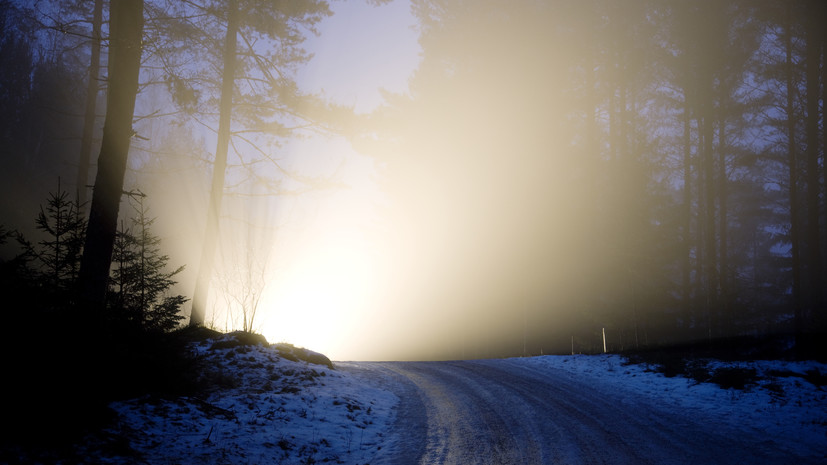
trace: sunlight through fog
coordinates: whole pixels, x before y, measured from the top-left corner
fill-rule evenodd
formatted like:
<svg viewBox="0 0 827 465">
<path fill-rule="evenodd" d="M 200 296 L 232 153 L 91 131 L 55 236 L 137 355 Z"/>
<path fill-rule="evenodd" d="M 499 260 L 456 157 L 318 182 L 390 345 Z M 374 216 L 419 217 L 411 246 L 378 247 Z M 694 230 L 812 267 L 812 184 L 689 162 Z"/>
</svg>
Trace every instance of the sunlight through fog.
<svg viewBox="0 0 827 465">
<path fill-rule="evenodd" d="M 808 2 L 572 1 L 418 0 L 182 2 L 146 1 L 144 46 L 123 190 L 144 200 L 171 267 L 185 266 L 170 292 L 190 300 L 179 308 L 192 324 L 223 330 L 248 329 L 343 360 L 471 358 L 600 351 L 734 336 L 821 331 L 827 279 L 824 236 L 823 41 Z M 30 45 L 7 40 L 0 45 L 32 56 L 17 64 L 3 56 L 1 99 L 18 109 L 6 116 L 3 139 L 25 156 L 0 160 L 4 171 L 15 174 L 2 183 L 7 221 L 22 222 L 60 177 L 62 188 L 84 194 L 93 192 L 85 176 L 97 168 L 77 161 L 82 93 L 48 71 L 59 68 L 69 82 L 84 82 L 90 65 L 86 9 L 59 12 L 76 22 L 29 30 Z M 95 150 L 99 150 L 104 99 L 86 105 Z M 0 227 L 1 258 L 18 245 L 5 222 Z M 1 10 L 50 19 L 49 13 L 6 2 Z M 124 200 L 119 214 L 126 225 L 133 211 Z M 53 100 L 61 112 L 39 114 Z M 56 35 L 65 25 L 77 34 Z M 116 205 L 120 186 L 108 197 Z M 59 42 L 63 55 L 50 51 Z"/>
</svg>

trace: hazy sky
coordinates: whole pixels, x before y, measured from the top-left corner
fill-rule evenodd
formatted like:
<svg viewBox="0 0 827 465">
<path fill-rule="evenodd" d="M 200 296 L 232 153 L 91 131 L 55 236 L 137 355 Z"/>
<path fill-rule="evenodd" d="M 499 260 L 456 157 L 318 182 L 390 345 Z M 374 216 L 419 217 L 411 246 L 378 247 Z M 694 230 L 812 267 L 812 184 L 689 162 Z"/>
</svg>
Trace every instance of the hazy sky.
<svg viewBox="0 0 827 465">
<path fill-rule="evenodd" d="M 551 46 L 543 17 L 537 16 L 531 3 L 516 3 L 503 15 L 498 1 L 471 8 L 473 14 L 447 18 L 448 26 L 431 38 L 428 57 L 420 52 L 421 27 L 412 16 L 410 1 L 396 0 L 378 7 L 358 0 L 331 2 L 334 14 L 317 25 L 318 36 L 309 36 L 304 45 L 314 56 L 295 76 L 300 88 L 365 114 L 387 107 L 397 113 L 396 119 L 377 118 L 377 141 L 405 140 L 401 146 L 353 148 L 347 138 L 308 132 L 303 137 L 274 143 L 261 155 L 235 137 L 222 208 L 221 240 L 205 323 L 225 331 L 241 328 L 238 298 L 246 296 L 245 284 L 264 289 L 252 327 L 273 342 L 288 342 L 327 354 L 335 360 L 363 360 L 492 356 L 519 353 L 528 336 L 547 337 L 552 324 L 564 325 L 570 309 L 554 312 L 552 305 L 563 306 L 572 276 L 577 276 L 578 213 L 570 204 L 577 192 L 566 184 L 567 161 L 559 148 L 567 143 L 560 115 L 567 108 L 560 94 L 562 76 L 551 63 L 569 53 L 570 44 Z M 134 141 L 130 154 L 131 178 L 125 189 L 139 188 L 149 194 L 150 212 L 174 266 L 185 265 L 176 293 L 191 296 L 199 263 L 211 165 L 215 148 L 214 131 L 196 124 L 147 117 L 135 125 L 143 139 Z M 333 178 L 339 188 L 306 191 L 300 195 L 258 196 L 273 186 L 254 185 L 234 154 L 240 152 L 246 161 L 272 158 L 288 171 L 304 176 Z M 146 115 L 169 103 L 165 87 L 156 85 L 139 94 L 135 115 Z M 255 164 L 256 174 L 273 181 L 271 164 Z M 283 191 L 302 184 L 281 177 Z M 130 207 L 123 204 L 122 215 L 130 215 Z M 456 67 L 450 60 L 468 60 Z"/>
<path fill-rule="evenodd" d="M 302 90 L 354 109 L 359 116 L 350 126 L 364 131 L 355 151 L 350 139 L 297 126 L 290 139 L 261 137 L 257 149 L 243 141 L 245 131 L 234 135 L 222 209 L 221 239 L 205 322 L 223 331 L 241 328 L 241 298 L 261 295 L 252 327 L 274 342 L 288 342 L 327 354 L 334 359 L 476 358 L 566 349 L 579 331 L 589 345 L 601 326 L 629 329 L 638 301 L 649 300 L 633 274 L 649 266 L 635 246 L 653 240 L 640 200 L 647 181 L 628 156 L 619 163 L 598 163 L 600 151 L 590 147 L 612 139 L 599 124 L 607 114 L 581 74 L 601 41 L 590 43 L 576 23 L 576 4 L 535 2 L 451 2 L 432 19 L 427 8 L 412 15 L 410 1 L 397 0 L 378 6 L 358 0 L 330 2 L 334 14 L 317 24 L 318 36 L 309 36 L 303 46 L 315 56 L 296 71 L 295 79 Z M 156 230 L 168 249 L 172 265 L 185 265 L 177 292 L 190 297 L 198 268 L 215 138 L 209 111 L 201 111 L 203 126 L 189 120 L 142 119 L 134 125 L 142 138 L 132 144 L 128 189 L 139 188 L 148 193 Z M 165 86 L 153 86 L 138 95 L 136 115 L 149 115 L 170 102 Z M 335 181 L 335 188 L 306 190 L 308 184 L 277 173 L 271 161 L 298 177 L 321 177 Z M 613 83 L 610 66 L 601 78 Z M 246 124 L 240 114 L 235 127 Z"/>
<path fill-rule="evenodd" d="M 363 1 L 335 1 L 330 4 L 334 15 L 323 20 L 319 27 L 319 37 L 310 36 L 306 42 L 307 50 L 314 54 L 314 58 L 299 74 L 300 85 L 309 90 L 321 90 L 324 94 L 341 103 L 355 105 L 357 112 L 369 111 L 382 102 L 380 89 L 396 92 L 407 91 L 409 74 L 417 67 L 420 51 L 414 19 L 411 15 L 409 0 L 396 0 L 386 5 L 372 6 Z"/>
<path fill-rule="evenodd" d="M 280 227 L 272 239 L 274 275 L 259 311 L 260 330 L 271 340 L 292 342 L 327 354 L 334 359 L 395 359 L 493 356 L 520 353 L 526 336 L 548 334 L 549 318 L 562 325 L 564 318 L 550 309 L 549 295 L 561 295 L 569 277 L 576 273 L 573 238 L 564 235 L 563 223 L 574 224 L 578 212 L 570 211 L 571 194 L 560 175 L 567 162 L 552 155 L 561 142 L 549 143 L 556 131 L 549 109 L 557 107 L 557 74 L 550 64 L 560 50 L 547 48 L 543 20 L 512 8 L 513 16 L 492 15 L 482 26 L 473 19 L 446 30 L 441 50 L 471 56 L 481 50 L 483 60 L 470 75 L 428 75 L 442 64 L 438 58 L 420 70 L 419 37 L 407 2 L 399 1 L 375 8 L 360 2 L 334 2 L 336 14 L 321 24 L 319 37 L 311 40 L 307 47 L 317 55 L 297 79 L 308 90 L 324 90 L 325 95 L 365 113 L 383 102 L 379 89 L 406 94 L 413 71 L 421 73 L 416 104 L 403 111 L 393 130 L 411 139 L 404 147 L 389 147 L 373 158 L 355 153 L 343 138 L 318 138 L 292 143 L 288 150 L 290 167 L 306 173 L 329 173 L 337 167 L 339 179 L 350 187 L 278 200 Z M 526 55 L 537 48 L 545 49 L 541 60 Z M 384 165 L 387 156 L 396 159 L 388 171 Z"/>
<path fill-rule="evenodd" d="M 289 342 L 322 352 L 334 359 L 472 358 L 569 350 L 571 341 L 581 340 L 582 350 L 597 350 L 604 326 L 618 346 L 648 338 L 694 338 L 729 329 L 709 316 L 728 312 L 726 280 L 758 271 L 757 250 L 763 250 L 768 284 L 765 297 L 746 296 L 744 302 L 783 301 L 785 270 L 778 258 L 786 224 L 782 212 L 751 214 L 784 199 L 752 191 L 755 178 L 784 185 L 786 170 L 773 163 L 724 170 L 711 177 L 699 170 L 698 158 L 719 152 L 728 164 L 743 150 L 765 153 L 753 140 L 780 141 L 785 137 L 764 120 L 765 110 L 745 103 L 774 99 L 775 76 L 759 76 L 754 60 L 783 64 L 783 47 L 750 50 L 757 11 L 721 2 L 713 40 L 697 25 L 707 23 L 709 5 L 597 2 L 419 1 L 413 10 L 410 1 L 343 0 L 330 2 L 334 14 L 315 25 L 319 32 L 301 45 L 315 57 L 295 68 L 284 62 L 303 91 L 355 109 L 356 119 L 345 119 L 346 112 L 334 112 L 350 137 L 334 136 L 281 109 L 263 126 L 236 112 L 221 222 L 221 242 L 205 322 L 223 331 L 241 328 L 240 298 L 261 295 L 253 328 L 275 342 Z M 216 90 L 198 79 L 170 82 L 149 65 L 143 75 L 151 85 L 137 95 L 135 131 L 125 189 L 143 189 L 172 266 L 185 265 L 176 293 L 191 297 L 198 268 L 216 140 Z M 42 120 L 60 128 L 43 148 L 34 135 L 19 131 L 35 157 L 14 161 L 41 184 L 15 178 L 11 193 L 25 183 L 30 205 L 11 202 L 18 211 L 4 221 L 20 224 L 38 211 L 33 199 L 43 199 L 54 175 L 74 166 L 78 130 L 45 113 Z M 712 79 L 723 93 L 750 116 L 725 119 L 735 132 L 729 156 L 700 135 L 704 112 L 686 112 L 697 80 L 709 79 L 709 66 L 723 77 Z M 218 54 L 181 54 L 173 66 L 186 78 L 211 71 Z M 76 87 L 45 83 L 38 97 L 71 104 Z M 81 43 L 57 50 L 73 63 L 85 63 L 86 48 Z M 734 182 L 710 198 L 707 189 L 721 173 Z M 192 114 L 174 112 L 170 84 L 176 97 L 187 97 Z M 255 66 L 248 67 L 252 78 L 235 82 L 244 91 L 258 92 Z M 205 19 L 201 31 L 220 34 L 220 19 Z M 736 83 L 747 74 L 767 81 L 739 89 Z M 334 188 L 309 188 L 308 178 L 321 178 Z M 284 50 L 269 38 L 254 45 Z M 741 43 L 718 47 L 734 32 Z M 688 197 L 674 188 L 688 181 Z M 732 268 L 731 278 L 714 270 Z"/>
<path fill-rule="evenodd" d="M 344 138 L 319 137 L 292 143 L 287 149 L 292 167 L 307 173 L 328 173 L 337 168 L 337 178 L 349 187 L 281 200 L 279 209 L 284 219 L 275 239 L 273 258 L 276 277 L 261 306 L 261 331 L 272 341 L 286 341 L 322 352 L 336 359 L 382 358 L 373 338 L 380 329 L 376 324 L 389 309 L 379 307 L 383 274 L 388 273 L 387 253 L 384 249 L 379 211 L 386 200 L 377 185 L 374 160 L 354 151 Z M 319 25 L 319 37 L 309 37 L 306 46 L 315 56 L 296 79 L 305 90 L 319 92 L 337 102 L 353 106 L 357 112 L 368 112 L 383 102 L 380 89 L 398 93 L 407 92 L 408 78 L 419 62 L 419 47 L 409 2 L 400 0 L 376 7 L 361 1 L 331 2 L 334 14 Z"/>
</svg>

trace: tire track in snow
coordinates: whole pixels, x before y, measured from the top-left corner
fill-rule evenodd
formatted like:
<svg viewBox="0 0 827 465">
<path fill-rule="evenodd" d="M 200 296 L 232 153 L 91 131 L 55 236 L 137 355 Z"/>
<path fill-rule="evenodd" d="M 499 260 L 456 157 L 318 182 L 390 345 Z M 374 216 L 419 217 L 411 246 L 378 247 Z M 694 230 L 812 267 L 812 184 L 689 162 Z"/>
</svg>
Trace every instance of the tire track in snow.
<svg viewBox="0 0 827 465">
<path fill-rule="evenodd" d="M 483 385 L 478 384 L 474 378 L 462 375 L 454 366 L 446 365 L 438 366 L 411 364 L 398 371 L 414 383 L 421 393 L 427 416 L 427 428 L 426 449 L 420 463 L 460 464 L 465 463 L 495 463 L 504 464 L 531 463 L 536 458 L 530 455 L 530 447 L 524 447 L 515 441 L 514 434 L 519 425 L 514 423 L 512 415 L 503 415 L 499 410 L 488 407 L 495 401 L 495 395 Z M 473 448 L 456 446 L 461 444 L 473 445 Z"/>
<path fill-rule="evenodd" d="M 614 392 L 607 386 L 596 387 L 561 373 L 527 367 L 517 359 L 501 360 L 439 362 L 392 362 L 355 364 L 381 378 L 401 399 L 395 426 L 402 443 L 388 463 L 455 464 L 735 464 L 752 463 L 773 464 L 802 463 L 800 459 L 786 455 L 773 447 L 772 442 L 748 432 L 709 423 L 708 419 L 683 417 L 657 408 L 646 397 L 627 392 Z"/>
</svg>

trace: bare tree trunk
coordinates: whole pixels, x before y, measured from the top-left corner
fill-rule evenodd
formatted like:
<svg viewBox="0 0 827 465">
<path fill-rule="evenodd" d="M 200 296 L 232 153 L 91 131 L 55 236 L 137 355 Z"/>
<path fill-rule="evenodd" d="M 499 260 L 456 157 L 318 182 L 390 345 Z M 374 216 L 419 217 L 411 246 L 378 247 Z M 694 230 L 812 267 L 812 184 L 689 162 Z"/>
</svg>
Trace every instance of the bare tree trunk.
<svg viewBox="0 0 827 465">
<path fill-rule="evenodd" d="M 96 111 L 99 82 L 101 34 L 103 0 L 95 0 L 94 4 L 92 28 L 92 35 L 90 47 L 91 57 L 88 77 L 83 128 L 78 166 L 77 182 L 76 186 L 79 206 L 83 206 L 87 199 L 87 188 L 91 154 L 91 149 Z"/>
<path fill-rule="evenodd" d="M 728 250 L 728 236 L 727 185 L 728 177 L 726 161 L 726 125 L 722 108 L 719 112 L 719 144 L 718 171 L 718 197 L 719 207 L 718 211 L 719 231 L 719 261 L 720 269 L 718 274 L 720 289 L 720 303 L 719 307 L 720 313 L 719 319 L 722 329 L 727 336 L 734 336 L 734 322 L 730 302 Z M 722 96 L 720 106 L 724 105 Z"/>
<path fill-rule="evenodd" d="M 211 278 L 213 271 L 219 233 L 219 219 L 222 201 L 229 145 L 235 70 L 236 64 L 236 53 L 238 26 L 238 6 L 236 0 L 230 0 L 228 7 L 228 17 L 223 60 L 224 67 L 223 71 L 219 113 L 219 123 L 217 143 L 205 234 L 202 249 L 201 259 L 193 297 L 190 325 L 203 325 L 206 313 L 206 306 Z"/>
<path fill-rule="evenodd" d="M 684 134 L 683 177 L 684 183 L 683 190 L 682 247 L 682 292 L 684 313 L 686 321 L 684 323 L 685 328 L 690 328 L 694 319 L 691 300 L 691 265 L 690 261 L 691 243 L 692 192 L 691 185 L 691 116 L 687 94 L 684 102 Z M 688 95 L 688 90 L 684 90 Z"/>
<path fill-rule="evenodd" d="M 788 162 L 790 217 L 790 234 L 792 261 L 792 291 L 794 318 L 794 329 L 798 348 L 801 339 L 803 328 L 803 319 L 801 297 L 801 268 L 799 230 L 798 181 L 797 169 L 796 124 L 794 105 L 795 86 L 794 71 L 792 60 L 792 5 L 788 4 L 785 36 L 786 70 L 786 108 L 788 147 Z"/>
<path fill-rule="evenodd" d="M 821 92 L 820 97 L 822 104 L 820 117 L 822 130 L 821 151 L 823 194 L 822 212 L 826 223 L 827 221 L 827 153 L 827 124 L 825 124 L 825 110 L 827 110 L 827 32 L 819 28 L 821 49 Z M 823 305 L 817 318 L 819 324 L 818 331 L 827 331 L 827 310 Z M 818 6 L 817 15 L 819 21 L 823 24 L 827 19 L 827 4 L 821 1 Z M 827 287 L 827 282 L 824 280 L 827 268 L 827 254 L 824 254 L 824 260 L 822 263 L 822 283 L 821 288 Z M 827 225 L 822 231 L 825 247 L 827 247 Z"/>
<path fill-rule="evenodd" d="M 713 146 L 713 135 L 712 100 L 710 95 L 706 95 L 701 106 L 703 112 L 702 119 L 703 136 L 702 159 L 704 178 L 703 182 L 704 190 L 704 212 L 705 216 L 704 229 L 704 246 L 705 250 L 704 259 L 704 274 L 707 285 L 705 290 L 708 332 L 708 337 L 712 337 L 717 324 L 712 317 L 716 315 L 718 304 L 718 284 L 719 280 L 717 267 L 718 265 L 716 239 L 715 176 Z"/>
<path fill-rule="evenodd" d="M 133 133 L 132 124 L 140 67 L 143 25 L 143 0 L 120 0 L 111 2 L 109 72 L 107 108 L 97 172 L 80 272 L 81 296 L 92 311 L 102 311 L 104 307 L 117 224 L 118 214 L 130 141 Z"/>
<path fill-rule="evenodd" d="M 814 313 L 820 312 L 823 292 L 821 287 L 822 279 L 820 235 L 820 209 L 819 194 L 820 188 L 818 115 L 819 111 L 819 80 L 820 44 L 817 38 L 820 29 L 823 25 L 819 21 L 817 13 L 818 5 L 814 2 L 810 2 L 811 8 L 807 8 L 806 33 L 805 70 L 806 93 L 805 102 L 806 108 L 805 127 L 807 171 L 806 175 L 807 183 L 806 201 L 807 205 L 807 228 L 806 232 L 807 250 L 807 261 L 809 296 L 807 307 Z"/>
</svg>

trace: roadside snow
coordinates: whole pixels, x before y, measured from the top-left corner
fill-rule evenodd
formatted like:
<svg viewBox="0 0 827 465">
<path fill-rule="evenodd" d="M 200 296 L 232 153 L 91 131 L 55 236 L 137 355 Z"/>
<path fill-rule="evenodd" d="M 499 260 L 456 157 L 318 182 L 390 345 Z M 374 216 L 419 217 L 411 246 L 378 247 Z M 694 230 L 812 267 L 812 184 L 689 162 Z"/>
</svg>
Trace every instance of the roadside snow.
<svg viewBox="0 0 827 465">
<path fill-rule="evenodd" d="M 119 418 L 117 426 L 106 432 L 111 437 L 127 438 L 128 449 L 115 457 L 95 457 L 95 463 L 136 463 L 217 464 L 264 463 L 299 464 L 324 462 L 353 464 L 370 462 L 371 458 L 388 443 L 386 436 L 394 421 L 394 407 L 399 400 L 391 392 L 368 385 L 350 374 L 324 366 L 289 360 L 273 346 L 239 346 L 231 348 L 211 348 L 212 341 L 194 347 L 213 370 L 211 376 L 216 388 L 202 399 L 190 398 L 167 399 L 143 398 L 111 404 Z"/>
<path fill-rule="evenodd" d="M 201 399 L 189 398 L 165 399 L 147 397 L 112 404 L 119 421 L 104 434 L 90 463 L 217 464 L 260 463 L 304 464 L 309 463 L 369 463 L 395 449 L 406 432 L 398 430 L 404 423 L 395 424 L 400 399 L 391 392 L 399 379 L 370 370 L 370 364 L 348 363 L 337 369 L 289 359 L 274 346 L 243 346 L 214 349 L 211 341 L 194 347 L 212 368 L 211 380 L 215 388 Z M 496 362 L 538 372 L 561 371 L 592 385 L 596 391 L 638 399 L 642 396 L 663 409 L 682 415 L 709 417 L 743 430 L 760 431 L 799 456 L 823 457 L 827 446 L 827 391 L 804 379 L 807 371 L 827 374 L 827 365 L 813 362 L 747 362 L 728 365 L 755 368 L 761 380 L 744 390 L 725 390 L 712 383 L 698 383 L 682 377 L 667 378 L 643 365 L 629 364 L 624 357 L 614 355 L 597 356 L 549 356 L 501 360 Z"/>
<path fill-rule="evenodd" d="M 591 384 L 596 390 L 622 396 L 626 392 L 631 397 L 643 396 L 663 410 L 684 416 L 699 416 L 716 419 L 719 423 L 730 425 L 737 429 L 761 433 L 797 456 L 827 457 L 827 392 L 823 386 L 818 386 L 806 380 L 808 372 L 827 375 L 827 365 L 811 361 L 801 362 L 773 361 L 729 362 L 710 361 L 708 368 L 743 368 L 756 370 L 756 383 L 743 389 L 724 389 L 710 382 L 699 383 L 684 377 L 667 377 L 644 364 L 630 364 L 625 357 L 617 355 L 604 355 L 596 356 L 577 355 L 573 356 L 547 356 L 509 360 L 510 363 L 537 370 L 560 370 Z"/>
</svg>

